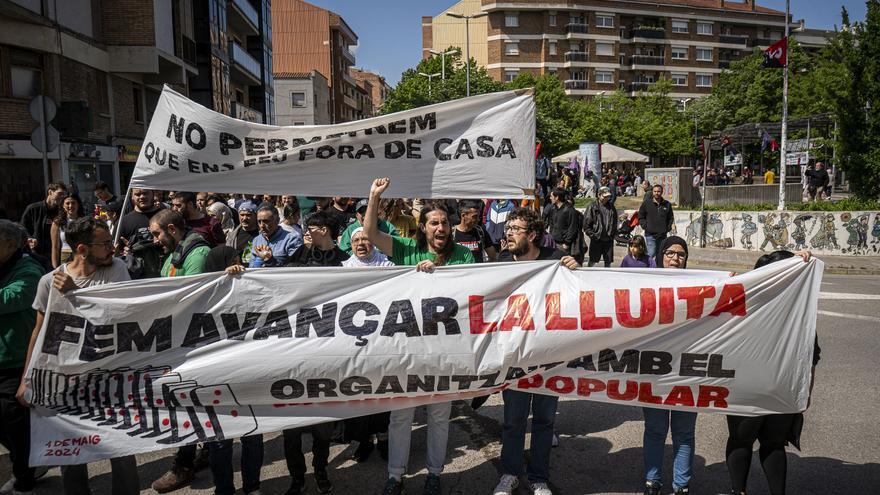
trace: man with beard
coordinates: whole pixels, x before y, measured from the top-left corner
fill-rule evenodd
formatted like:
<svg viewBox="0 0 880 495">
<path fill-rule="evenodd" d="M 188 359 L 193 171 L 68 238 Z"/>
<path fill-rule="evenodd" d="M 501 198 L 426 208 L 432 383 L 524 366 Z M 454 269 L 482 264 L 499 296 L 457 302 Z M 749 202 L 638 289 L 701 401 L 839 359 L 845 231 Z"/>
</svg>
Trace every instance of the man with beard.
<svg viewBox="0 0 880 495">
<path fill-rule="evenodd" d="M 254 238 L 251 259 L 249 266 L 253 268 L 264 267 L 283 266 L 298 248 L 304 244 L 302 238 L 295 233 L 282 229 L 279 225 L 280 221 L 277 210 L 274 206 L 264 205 L 257 210 L 257 223 L 260 234 Z"/>
<path fill-rule="evenodd" d="M 186 226 L 191 229 L 200 234 L 210 247 L 223 244 L 225 243 L 225 238 L 220 221 L 214 217 L 205 213 L 196 203 L 197 199 L 195 194 L 191 192 L 176 192 L 172 198 L 171 209 L 180 214 L 185 220 Z"/>
<path fill-rule="evenodd" d="M 82 217 L 69 224 L 65 229 L 65 237 L 73 252 L 72 260 L 59 266 L 56 270 L 43 276 L 40 280 L 32 306 L 37 312 L 37 319 L 31 336 L 26 363 L 30 361 L 36 341 L 40 333 L 47 308 L 50 292 L 56 290 L 62 293 L 81 288 L 115 282 L 128 281 L 130 277 L 125 262 L 113 256 L 114 252 L 109 228 L 102 222 L 89 217 Z M 112 475 L 112 485 L 111 492 L 115 494 L 139 494 L 140 490 L 136 460 L 134 455 L 111 459 Z M 64 493 L 89 493 L 87 464 L 65 466 L 61 468 Z M 24 405 L 29 406 L 24 393 L 27 377 L 23 374 L 16 398 Z"/>
<path fill-rule="evenodd" d="M 453 230 L 453 238 L 455 242 L 469 249 L 473 255 L 475 263 L 482 263 L 484 259 L 484 252 L 489 261 L 495 261 L 497 257 L 497 251 L 495 247 L 495 241 L 479 222 L 483 203 L 478 200 L 465 200 L 460 203 L 459 209 L 460 221 Z M 510 212 L 505 212 L 505 222 L 507 216 Z"/>
<path fill-rule="evenodd" d="M 242 203 L 238 209 L 239 225 L 229 232 L 226 237 L 226 245 L 235 249 L 238 253 L 242 263 L 247 266 L 250 262 L 252 257 L 252 241 L 259 233 L 259 228 L 257 222 L 257 206 L 253 203 L 249 201 Z"/>
<path fill-rule="evenodd" d="M 379 230 L 378 215 L 382 193 L 390 186 L 390 178 L 374 179 L 370 192 L 367 210 L 364 219 L 364 230 L 370 240 L 397 265 L 415 266 L 418 271 L 433 272 L 436 266 L 473 263 L 474 259 L 469 249 L 454 242 L 451 235 L 451 228 L 445 208 L 435 203 L 426 204 L 419 213 L 419 226 L 414 239 L 391 236 Z M 424 494 L 437 495 L 441 493 L 440 475 L 445 463 L 451 402 L 426 405 L 428 418 L 427 433 L 428 437 L 426 461 L 428 472 L 425 483 Z M 383 490 L 384 495 L 399 495 L 404 493 L 402 478 L 406 471 L 409 455 L 412 424 L 415 408 L 392 411 L 389 426 L 389 460 L 388 465 L 389 477 Z"/>
<path fill-rule="evenodd" d="M 652 187 L 651 197 L 644 200 L 638 211 L 639 224 L 644 230 L 648 250 L 646 254 L 651 257 L 656 256 L 658 247 L 667 236 L 672 229 L 674 221 L 674 214 L 672 206 L 670 202 L 663 198 L 663 186 L 658 184 Z"/>
<path fill-rule="evenodd" d="M 494 495 L 511 495 L 519 483 L 519 477 L 522 473 L 523 453 L 528 416 L 531 409 L 532 419 L 530 452 L 527 474 L 532 492 L 536 495 L 552 495 L 548 486 L 550 453 L 553 439 L 553 429 L 557 405 L 557 397 L 505 389 L 502 393 L 504 401 L 504 416 L 501 459 L 502 475 L 499 483 L 494 491 Z M 574 258 L 552 248 L 541 247 L 544 227 L 536 212 L 527 208 L 517 208 L 510 213 L 505 228 L 507 249 L 499 254 L 499 261 L 508 262 L 514 261 L 557 260 L 569 269 L 575 269 L 580 265 Z"/>
<path fill-rule="evenodd" d="M 50 257 L 52 245 L 50 237 L 50 232 L 53 221 L 58 215 L 60 207 L 68 194 L 67 188 L 63 183 L 55 182 L 48 185 L 46 199 L 31 204 L 26 207 L 21 219 L 21 223 L 29 233 L 29 241 L 31 249 L 42 256 Z"/>
<path fill-rule="evenodd" d="M 155 204 L 155 192 L 150 190 L 136 188 L 131 191 L 133 210 L 122 217 L 118 225 L 120 245 L 117 246 L 117 250 L 126 253 L 128 258 L 129 272 L 134 279 L 159 277 L 161 268 L 161 249 L 156 246 L 149 231 L 149 223 L 154 214 L 162 209 Z"/>
<path fill-rule="evenodd" d="M 557 188 L 550 193 L 550 199 L 553 206 L 552 215 L 550 216 L 552 223 L 549 227 L 550 232 L 556 244 L 557 248 L 567 254 L 578 254 L 571 252 L 574 245 L 578 239 L 580 227 L 578 219 L 578 213 L 567 199 L 569 194 L 563 189 Z"/>
</svg>

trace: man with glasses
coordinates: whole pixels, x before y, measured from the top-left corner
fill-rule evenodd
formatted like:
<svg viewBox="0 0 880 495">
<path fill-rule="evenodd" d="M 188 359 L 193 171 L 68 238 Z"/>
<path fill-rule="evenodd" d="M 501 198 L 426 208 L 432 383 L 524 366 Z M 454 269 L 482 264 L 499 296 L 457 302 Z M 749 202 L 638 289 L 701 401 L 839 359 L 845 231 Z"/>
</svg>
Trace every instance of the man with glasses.
<svg viewBox="0 0 880 495">
<path fill-rule="evenodd" d="M 197 206 L 197 196 L 191 192 L 178 192 L 172 197 L 171 208 L 185 219 L 186 226 L 201 235 L 211 248 L 224 244 L 226 239 L 220 221 L 215 217 L 206 214 L 201 207 Z"/>
<path fill-rule="evenodd" d="M 276 267 L 285 265 L 294 252 L 303 245 L 303 239 L 297 234 L 278 227 L 280 220 L 276 207 L 269 205 L 263 205 L 257 211 L 257 224 L 260 234 L 253 239 L 251 260 L 249 266 L 253 268 L 260 267 Z"/>
<path fill-rule="evenodd" d="M 549 467 L 558 397 L 512 390 L 504 390 L 502 394 L 504 402 L 504 416 L 501 459 L 502 475 L 493 495 L 511 495 L 519 484 L 519 477 L 523 474 L 522 463 L 527 421 L 531 410 L 532 418 L 530 452 L 527 473 L 529 483 L 534 495 L 552 495 L 549 486 Z M 575 259 L 559 250 L 540 246 L 544 231 L 543 223 L 536 212 L 527 208 L 516 208 L 509 214 L 505 230 L 507 249 L 500 253 L 498 260 L 503 262 L 545 260 L 559 260 L 562 265 L 570 269 L 576 269 L 579 265 Z"/>
<path fill-rule="evenodd" d="M 65 228 L 65 237 L 73 252 L 72 260 L 40 278 L 32 308 L 37 311 L 36 322 L 31 336 L 25 364 L 30 361 L 36 341 L 41 331 L 51 291 L 56 290 L 62 294 L 72 290 L 115 282 L 128 281 L 130 277 L 125 263 L 120 258 L 115 258 L 111 235 L 106 224 L 87 216 L 76 219 Z M 112 483 L 111 492 L 115 494 L 140 494 L 140 486 L 136 461 L 134 455 L 122 457 L 111 459 L 112 475 Z M 87 464 L 62 466 L 61 470 L 64 493 L 90 493 Z M 24 393 L 27 377 L 23 376 L 16 396 L 21 404 L 30 407 Z"/>
</svg>

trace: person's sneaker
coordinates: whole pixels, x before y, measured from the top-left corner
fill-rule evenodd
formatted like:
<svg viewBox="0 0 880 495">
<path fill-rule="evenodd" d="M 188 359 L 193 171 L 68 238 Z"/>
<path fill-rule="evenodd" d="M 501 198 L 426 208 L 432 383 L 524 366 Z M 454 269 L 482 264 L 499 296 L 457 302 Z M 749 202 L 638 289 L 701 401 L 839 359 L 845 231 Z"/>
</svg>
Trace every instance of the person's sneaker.
<svg viewBox="0 0 880 495">
<path fill-rule="evenodd" d="M 329 493 L 333 491 L 333 485 L 329 480 L 327 472 L 324 470 L 317 470 L 314 474 L 316 486 L 318 492 L 324 494 Z"/>
<path fill-rule="evenodd" d="M 518 487 L 519 483 L 518 477 L 513 475 L 507 474 L 502 475 L 498 484 L 494 490 L 493 495 L 511 495 L 513 491 Z"/>
<path fill-rule="evenodd" d="M 674 493 L 673 491 L 674 495 L 688 495 L 689 493 L 689 489 L 686 485 L 685 487 L 681 487 L 675 488 Z"/>
<path fill-rule="evenodd" d="M 559 445 L 559 439 L 558 435 L 554 432 L 552 437 L 551 446 L 554 447 L 558 447 Z"/>
<path fill-rule="evenodd" d="M 662 485 L 659 483 L 648 481 L 646 481 L 644 495 L 661 495 L 661 491 Z"/>
<path fill-rule="evenodd" d="M 304 478 L 296 477 L 291 477 L 291 484 L 289 489 L 285 493 L 285 495 L 301 495 L 304 491 L 305 483 Z"/>
<path fill-rule="evenodd" d="M 402 481 L 397 479 L 393 477 L 389 477 L 384 487 L 383 491 L 383 495 L 405 495 L 405 490 Z"/>
<path fill-rule="evenodd" d="M 166 493 L 183 487 L 191 483 L 194 478 L 194 472 L 192 469 L 176 467 L 175 466 L 161 477 L 153 482 L 151 486 L 157 493 Z"/>
<path fill-rule="evenodd" d="M 532 483 L 530 487 L 534 495 L 552 495 L 552 492 L 549 487 L 547 483 Z"/>
<path fill-rule="evenodd" d="M 209 452 L 207 444 L 202 444 L 198 449 L 196 453 L 195 457 L 193 461 L 193 472 L 199 472 L 209 467 L 210 465 Z"/>
<path fill-rule="evenodd" d="M 441 487 L 440 476 L 433 474 L 428 474 L 425 482 L 423 494 L 427 495 L 441 495 Z"/>
</svg>

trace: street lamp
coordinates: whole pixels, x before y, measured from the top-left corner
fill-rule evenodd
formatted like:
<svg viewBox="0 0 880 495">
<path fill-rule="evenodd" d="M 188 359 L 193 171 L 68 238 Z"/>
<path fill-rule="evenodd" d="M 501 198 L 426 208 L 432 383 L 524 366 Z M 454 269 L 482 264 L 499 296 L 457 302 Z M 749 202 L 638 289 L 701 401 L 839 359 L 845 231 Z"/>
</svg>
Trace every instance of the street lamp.
<svg viewBox="0 0 880 495">
<path fill-rule="evenodd" d="M 432 49 L 428 49 L 430 53 L 441 56 L 441 79 L 445 81 L 445 57 L 447 54 L 451 55 L 459 52 L 459 50 L 455 49 L 442 52 L 439 52 Z"/>
<path fill-rule="evenodd" d="M 428 88 L 429 98 L 431 98 L 431 84 L 433 77 L 441 76 L 441 73 L 436 73 L 430 74 L 422 72 L 419 72 L 419 75 L 428 78 Z"/>
<path fill-rule="evenodd" d="M 452 12 L 447 12 L 446 15 L 458 19 L 464 19 L 466 24 L 466 96 L 470 97 L 470 65 L 469 42 L 469 20 L 486 16 L 488 13 L 484 12 L 468 15 Z"/>
<path fill-rule="evenodd" d="M 695 149 L 699 148 L 698 134 L 697 125 L 697 114 L 698 113 L 694 112 L 694 129 Z M 689 98 L 682 100 L 683 110 L 686 114 L 687 104 L 694 100 L 694 98 Z M 695 158 L 693 163 L 692 161 L 692 166 L 696 165 L 695 164 Z"/>
<path fill-rule="evenodd" d="M 602 104 L 604 97 L 607 92 L 608 91 L 601 91 L 596 94 L 599 96 L 599 111 L 601 112 L 603 109 L 603 104 Z"/>
</svg>

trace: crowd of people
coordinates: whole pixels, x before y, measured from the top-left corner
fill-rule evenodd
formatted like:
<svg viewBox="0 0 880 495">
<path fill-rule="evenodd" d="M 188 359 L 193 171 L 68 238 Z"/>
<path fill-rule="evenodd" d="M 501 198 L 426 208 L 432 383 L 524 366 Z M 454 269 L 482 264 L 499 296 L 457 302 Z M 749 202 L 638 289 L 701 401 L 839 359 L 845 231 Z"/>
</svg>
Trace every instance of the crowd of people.
<svg viewBox="0 0 880 495">
<path fill-rule="evenodd" d="M 612 266 L 618 219 L 611 187 L 599 184 L 595 201 L 582 212 L 574 207 L 571 188 L 546 186 L 547 205 L 540 210 L 533 202 L 502 199 L 461 201 L 382 198 L 391 181 L 384 177 L 373 181 L 368 198 L 281 196 L 133 189 L 124 215 L 121 201 L 100 183 L 94 192 L 98 205 L 94 212 L 84 212 L 81 199 L 62 183 L 49 184 L 46 198 L 28 206 L 20 223 L 0 219 L 0 289 L 3 293 L 0 329 L 0 440 L 10 452 L 14 477 L 0 489 L 0 493 L 27 494 L 33 490 L 39 471 L 29 467 L 29 414 L 23 374 L 41 328 L 50 293 L 134 279 L 181 276 L 224 271 L 234 276 L 250 269 L 317 266 L 357 267 L 403 265 L 430 273 L 440 266 L 478 263 L 556 260 L 569 269 L 597 265 Z M 339 439 L 331 422 L 283 431 L 284 453 L 290 477 L 289 495 L 307 491 L 303 433 L 312 435 L 312 482 L 318 493 L 329 493 L 334 487 L 328 467 L 329 448 L 332 441 L 354 442 L 353 459 L 366 463 L 375 450 L 388 464 L 383 494 L 404 494 L 414 413 L 413 408 L 346 420 Z M 505 389 L 500 479 L 494 495 L 511 495 L 524 475 L 534 495 L 548 495 L 557 398 Z M 760 459 L 773 494 L 784 494 L 786 470 L 784 445 L 797 439 L 802 418 L 791 414 L 753 417 L 728 416 L 727 460 L 733 493 L 744 494 L 754 441 L 760 440 Z M 644 408 L 644 494 L 663 494 L 663 447 L 671 429 L 674 457 L 671 490 L 677 494 L 690 493 L 697 413 Z M 638 216 L 646 235 L 631 237 L 621 267 L 653 269 L 687 269 L 689 253 L 685 240 L 671 235 L 672 209 L 660 185 L 648 186 Z M 232 440 L 178 448 L 167 472 L 151 484 L 159 494 L 189 486 L 198 470 L 209 467 L 217 495 L 233 494 Z M 446 463 L 451 403 L 427 405 L 426 494 L 441 494 L 441 474 Z M 244 493 L 259 494 L 263 453 L 262 434 L 242 437 L 241 469 Z M 111 460 L 114 495 L 139 493 L 138 469 L 134 455 Z M 90 493 L 86 465 L 61 468 L 65 494 Z M 528 464 L 522 467 L 528 416 L 532 416 Z M 794 254 L 780 251 L 761 257 L 756 267 Z M 813 364 L 820 358 L 817 344 Z M 796 253 L 808 260 L 809 252 Z"/>
</svg>

